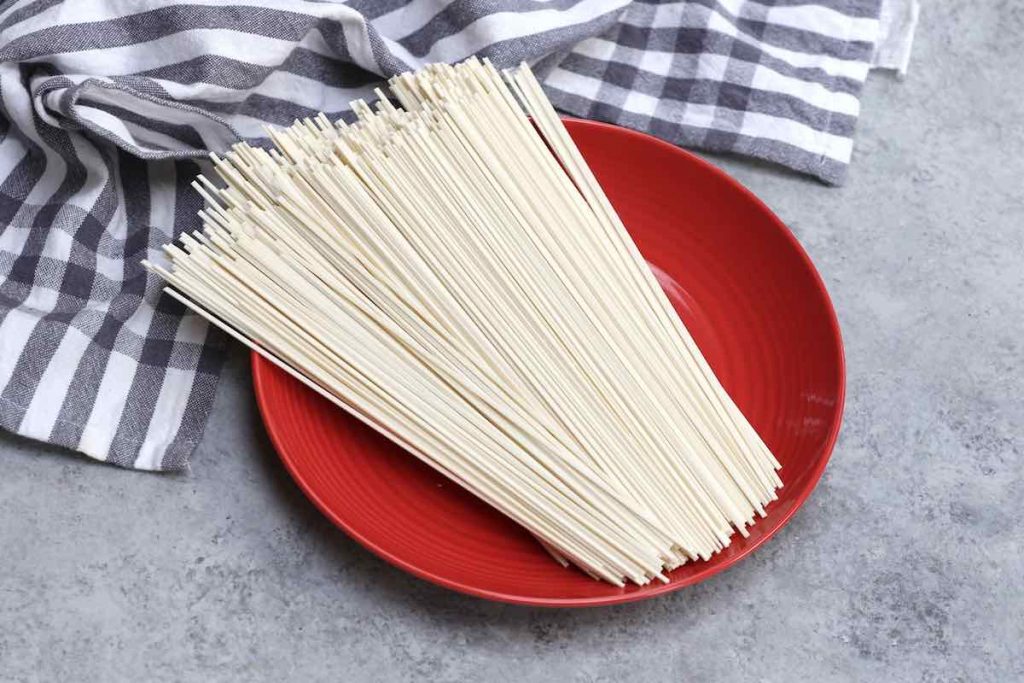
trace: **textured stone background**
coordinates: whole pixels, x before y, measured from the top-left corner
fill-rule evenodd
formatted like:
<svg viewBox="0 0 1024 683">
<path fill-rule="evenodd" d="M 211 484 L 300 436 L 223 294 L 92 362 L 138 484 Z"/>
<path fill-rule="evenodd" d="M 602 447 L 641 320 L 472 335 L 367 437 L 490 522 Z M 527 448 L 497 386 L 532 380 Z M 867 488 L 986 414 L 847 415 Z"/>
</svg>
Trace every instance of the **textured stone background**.
<svg viewBox="0 0 1024 683">
<path fill-rule="evenodd" d="M 943 0 L 926 5 L 907 82 L 873 77 L 867 89 L 849 185 L 839 190 L 748 162 L 714 159 L 764 198 L 795 231 L 818 265 L 832 293 L 843 325 L 849 365 L 848 407 L 842 437 L 818 490 L 785 531 L 741 565 L 696 587 L 645 603 L 587 611 L 543 611 L 492 604 L 447 592 L 390 568 L 331 527 L 296 490 L 271 452 L 254 408 L 247 365 L 239 352 L 229 364 L 207 433 L 188 476 L 158 476 L 121 471 L 4 434 L 0 436 L 0 680 L 605 680 L 750 680 L 1007 681 L 1024 679 L 1024 531 L 1019 518 L 1022 484 L 1024 257 L 1024 5 L 1018 0 Z"/>
</svg>

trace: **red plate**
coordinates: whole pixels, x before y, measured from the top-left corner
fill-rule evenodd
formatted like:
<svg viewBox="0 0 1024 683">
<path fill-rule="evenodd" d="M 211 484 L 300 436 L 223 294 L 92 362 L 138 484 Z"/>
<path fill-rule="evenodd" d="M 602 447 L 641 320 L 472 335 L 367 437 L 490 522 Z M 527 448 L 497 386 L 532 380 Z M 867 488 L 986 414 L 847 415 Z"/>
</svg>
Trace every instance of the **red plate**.
<svg viewBox="0 0 1024 683">
<path fill-rule="evenodd" d="M 618 589 L 556 564 L 526 531 L 254 354 L 252 363 L 257 398 L 269 435 L 291 475 L 323 513 L 369 550 L 415 575 L 459 591 L 500 601 L 549 606 L 581 606 L 620 603 L 655 596 L 702 580 L 738 562 L 780 529 L 810 494 L 826 464 L 839 431 L 845 388 L 843 349 L 837 320 L 823 283 L 797 240 L 760 200 L 717 168 L 693 155 L 650 136 L 605 124 L 571 119 L 565 123 L 642 252 L 655 269 L 676 308 L 729 393 L 783 464 L 781 497 L 745 539 L 739 538 L 708 562 L 692 562 L 670 573 L 671 583 Z"/>
</svg>

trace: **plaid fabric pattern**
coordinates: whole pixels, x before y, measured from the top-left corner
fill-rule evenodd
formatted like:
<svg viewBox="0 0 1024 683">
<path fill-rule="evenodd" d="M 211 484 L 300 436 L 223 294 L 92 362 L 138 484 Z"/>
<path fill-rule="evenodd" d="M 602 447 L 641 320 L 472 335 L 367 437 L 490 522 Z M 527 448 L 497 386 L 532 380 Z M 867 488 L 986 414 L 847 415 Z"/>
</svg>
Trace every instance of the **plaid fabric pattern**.
<svg viewBox="0 0 1024 683">
<path fill-rule="evenodd" d="M 632 3 L 609 33 L 583 41 L 554 63 L 545 83 L 555 106 L 574 115 L 606 121 L 650 133 L 676 144 L 721 152 L 731 152 L 775 162 L 834 184 L 842 184 L 852 152 L 854 128 L 859 111 L 859 94 L 870 68 L 879 26 L 880 0 L 830 0 L 810 3 L 733 0 L 687 0 L 683 2 L 640 1 Z"/>
<path fill-rule="evenodd" d="M 117 465 L 152 470 L 181 469 L 199 438 L 214 396 L 225 341 L 160 293 L 161 285 L 139 266 L 142 259 L 160 260 L 159 247 L 195 225 L 202 200 L 189 187 L 208 153 L 240 139 L 263 142 L 265 124 L 284 125 L 319 111 L 346 118 L 349 100 L 369 97 L 382 79 L 431 61 L 456 61 L 478 53 L 503 66 L 540 61 L 551 98 L 564 111 L 645 130 L 673 142 L 765 158 L 838 183 L 849 159 L 859 88 L 868 70 L 878 15 L 877 0 L 629 2 L 622 0 L 355 0 L 347 3 L 273 0 L 171 2 L 111 0 L 18 0 L 0 5 L 0 428 L 75 449 Z"/>
</svg>

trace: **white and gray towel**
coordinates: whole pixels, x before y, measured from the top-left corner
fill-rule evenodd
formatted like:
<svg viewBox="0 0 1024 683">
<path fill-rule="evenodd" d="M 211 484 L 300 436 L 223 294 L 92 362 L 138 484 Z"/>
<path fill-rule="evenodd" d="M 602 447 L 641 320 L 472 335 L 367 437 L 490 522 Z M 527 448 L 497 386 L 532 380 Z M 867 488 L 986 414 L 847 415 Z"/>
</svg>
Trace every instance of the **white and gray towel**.
<svg viewBox="0 0 1024 683">
<path fill-rule="evenodd" d="M 570 114 L 626 125 L 683 145 L 760 157 L 835 184 L 842 182 L 850 157 L 861 87 L 877 55 L 882 0 L 690 0 L 683 2 L 605 0 L 355 0 L 345 3 L 297 0 L 162 2 L 151 0 L 19 0 L 0 5 L 0 427 L 123 466 L 157 470 L 182 468 L 202 433 L 221 367 L 224 340 L 160 293 L 161 285 L 139 263 L 196 222 L 202 200 L 188 188 L 209 153 L 242 138 L 261 144 L 264 123 L 283 125 L 319 111 L 344 118 L 349 100 L 369 96 L 382 79 L 431 61 L 457 61 L 477 53 L 504 67 L 526 60 L 538 64 L 554 104 Z"/>
</svg>

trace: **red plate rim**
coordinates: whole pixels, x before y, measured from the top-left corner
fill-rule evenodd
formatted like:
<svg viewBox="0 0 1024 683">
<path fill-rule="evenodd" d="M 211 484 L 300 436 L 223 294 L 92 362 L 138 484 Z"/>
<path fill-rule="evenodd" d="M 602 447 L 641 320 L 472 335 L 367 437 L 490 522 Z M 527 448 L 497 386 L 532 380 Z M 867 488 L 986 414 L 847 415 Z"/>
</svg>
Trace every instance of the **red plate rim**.
<svg viewBox="0 0 1024 683">
<path fill-rule="evenodd" d="M 806 251 L 792 232 L 760 198 L 719 168 L 697 155 L 648 134 L 601 122 L 565 117 L 569 125 L 613 129 L 618 134 L 625 134 L 646 144 L 653 143 L 685 156 L 706 172 L 724 181 L 759 207 L 804 262 L 826 306 L 830 331 L 834 339 L 837 353 L 836 364 L 839 380 L 835 416 L 826 438 L 821 456 L 804 487 L 795 498 L 795 502 L 782 516 L 775 527 L 726 562 L 712 564 L 680 581 L 656 585 L 644 591 L 615 595 L 565 599 L 533 598 L 487 590 L 446 578 L 424 569 L 382 548 L 369 538 L 352 528 L 321 500 L 289 455 L 289 447 L 277 431 L 263 385 L 273 366 L 256 352 L 250 353 L 255 396 L 264 425 L 275 449 L 290 475 L 302 491 L 327 518 L 366 549 L 393 565 L 427 581 L 461 593 L 496 601 L 513 604 L 556 608 L 613 605 L 639 601 L 672 592 L 705 580 L 737 564 L 783 529 L 811 495 L 831 457 L 841 426 L 845 406 L 846 384 L 845 354 L 839 322 L 825 284 Z"/>
</svg>

